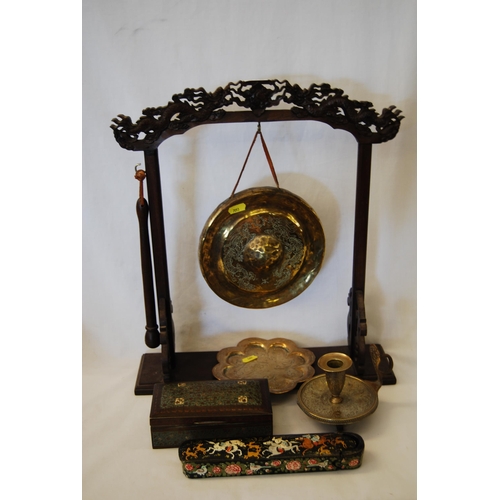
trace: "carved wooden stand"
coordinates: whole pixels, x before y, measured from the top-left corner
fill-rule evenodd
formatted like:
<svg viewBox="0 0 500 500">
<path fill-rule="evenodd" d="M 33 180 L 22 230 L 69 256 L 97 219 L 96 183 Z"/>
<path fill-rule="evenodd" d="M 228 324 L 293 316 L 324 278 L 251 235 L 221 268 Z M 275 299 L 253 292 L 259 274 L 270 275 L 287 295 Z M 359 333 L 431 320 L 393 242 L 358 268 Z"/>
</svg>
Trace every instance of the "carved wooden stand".
<svg viewBox="0 0 500 500">
<path fill-rule="evenodd" d="M 151 394 L 155 383 L 172 380 L 212 380 L 212 367 L 217 363 L 216 352 L 175 352 L 175 340 L 168 272 L 158 151 L 160 144 L 171 136 L 182 134 L 196 126 L 215 123 L 264 122 L 314 120 L 351 133 L 358 143 L 352 286 L 348 294 L 348 345 L 310 348 L 316 355 L 316 359 L 327 352 L 338 351 L 348 354 L 353 360 L 352 374 L 367 380 L 376 380 L 376 375 L 365 342 L 367 328 L 364 299 L 372 145 L 394 139 L 403 118 L 394 106 L 384 109 L 380 115 L 373 108 L 371 103 L 350 100 L 341 89 L 332 89 L 329 84 L 311 85 L 307 90 L 286 81 L 266 80 L 231 83 L 210 93 L 202 89 L 186 89 L 183 94 L 175 94 L 168 106 L 143 109 L 143 115 L 134 125 L 128 116 L 118 115 L 111 127 L 120 146 L 128 150 L 144 152 L 149 203 L 138 204 L 137 209 L 141 230 L 141 252 L 146 320 L 146 344 L 151 348 L 161 347 L 161 352 L 143 354 L 135 388 L 135 394 Z M 384 374 L 383 384 L 396 384 L 390 356 L 378 345 L 381 355 L 380 369 Z M 147 225 L 149 211 L 153 257 L 152 264 Z M 290 104 L 290 109 L 270 109 L 281 103 Z M 231 111 L 224 109 L 236 105 L 246 110 Z"/>
</svg>

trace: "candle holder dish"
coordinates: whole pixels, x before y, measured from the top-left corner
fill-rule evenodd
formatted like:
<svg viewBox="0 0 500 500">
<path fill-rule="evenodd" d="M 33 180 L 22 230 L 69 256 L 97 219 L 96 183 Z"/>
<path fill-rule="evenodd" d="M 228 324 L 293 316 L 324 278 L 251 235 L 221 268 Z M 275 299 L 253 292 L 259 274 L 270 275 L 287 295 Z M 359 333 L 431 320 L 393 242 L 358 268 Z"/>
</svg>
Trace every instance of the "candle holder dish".
<svg viewBox="0 0 500 500">
<path fill-rule="evenodd" d="M 379 370 L 380 354 L 376 346 L 372 345 L 369 349 L 378 378 L 376 382 L 365 381 L 345 373 L 352 364 L 352 360 L 347 355 L 340 353 L 327 353 L 318 360 L 318 367 L 325 371 L 325 374 L 319 375 L 305 382 L 298 391 L 297 404 L 310 417 L 323 423 L 341 426 L 354 423 L 371 415 L 378 408 L 378 391 L 381 385 L 381 378 Z"/>
</svg>

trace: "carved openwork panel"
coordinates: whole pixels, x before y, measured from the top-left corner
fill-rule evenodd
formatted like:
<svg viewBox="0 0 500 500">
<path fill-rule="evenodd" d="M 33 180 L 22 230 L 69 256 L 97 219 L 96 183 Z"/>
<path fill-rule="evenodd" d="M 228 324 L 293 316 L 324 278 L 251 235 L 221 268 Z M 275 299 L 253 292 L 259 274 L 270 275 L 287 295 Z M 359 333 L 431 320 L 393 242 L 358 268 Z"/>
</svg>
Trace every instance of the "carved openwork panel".
<svg viewBox="0 0 500 500">
<path fill-rule="evenodd" d="M 371 102 L 351 100 L 341 89 L 333 88 L 328 84 L 313 84 L 307 89 L 291 84 L 287 81 L 271 80 L 261 81 L 240 81 L 236 83 L 230 83 L 224 88 L 220 87 L 213 92 L 208 92 L 203 89 L 187 89 L 181 94 L 175 94 L 166 106 L 154 108 L 146 108 L 137 122 L 133 123 L 130 117 L 121 114 L 114 118 L 112 127 L 116 140 L 123 148 L 131 150 L 144 150 L 157 147 L 161 142 L 174 133 L 182 133 L 193 127 L 207 122 L 226 121 L 244 121 L 227 119 L 227 115 L 234 112 L 227 109 L 234 106 L 244 108 L 254 116 L 253 121 L 267 121 L 270 110 L 283 103 L 291 105 L 288 109 L 280 109 L 281 113 L 278 119 L 315 120 L 324 122 L 335 128 L 343 129 L 352 133 L 360 143 L 381 143 L 393 139 L 398 132 L 402 118 L 401 111 L 392 106 L 384 109 L 378 115 Z"/>
</svg>

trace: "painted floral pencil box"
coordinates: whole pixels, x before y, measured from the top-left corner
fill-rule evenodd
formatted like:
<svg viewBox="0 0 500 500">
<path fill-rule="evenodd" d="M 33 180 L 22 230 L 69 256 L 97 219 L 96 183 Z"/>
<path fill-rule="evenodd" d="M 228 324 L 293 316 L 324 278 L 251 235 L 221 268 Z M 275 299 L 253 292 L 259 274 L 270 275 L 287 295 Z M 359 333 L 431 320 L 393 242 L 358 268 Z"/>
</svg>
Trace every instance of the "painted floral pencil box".
<svg viewBox="0 0 500 500">
<path fill-rule="evenodd" d="M 307 434 L 221 440 L 198 440 L 185 442 L 178 448 L 184 474 L 189 478 L 259 475 L 305 472 L 333 471 L 360 468 L 364 449 L 364 441 L 358 434 L 347 433 L 331 433 Z"/>
</svg>

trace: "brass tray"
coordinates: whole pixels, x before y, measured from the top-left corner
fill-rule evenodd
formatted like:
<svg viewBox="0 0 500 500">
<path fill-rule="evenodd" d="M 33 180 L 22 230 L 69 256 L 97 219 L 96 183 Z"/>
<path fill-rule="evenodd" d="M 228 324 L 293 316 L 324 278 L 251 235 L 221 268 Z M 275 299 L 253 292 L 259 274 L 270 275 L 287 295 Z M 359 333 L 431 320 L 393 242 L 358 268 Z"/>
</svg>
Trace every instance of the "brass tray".
<svg viewBox="0 0 500 500">
<path fill-rule="evenodd" d="M 303 384 L 298 392 L 297 401 L 300 408 L 310 417 L 323 423 L 337 425 L 344 425 L 351 424 L 365 418 L 373 413 L 377 409 L 378 403 L 378 397 L 376 389 L 371 384 L 353 376 L 346 375 L 345 382 L 342 392 L 342 402 L 334 405 L 331 401 L 331 393 L 327 384 L 326 375 L 322 374 L 311 379 Z"/>
<path fill-rule="evenodd" d="M 276 394 L 286 393 L 295 388 L 298 383 L 306 380 L 313 376 L 315 371 L 311 364 L 315 361 L 315 355 L 309 350 L 297 347 L 293 341 L 282 338 L 276 338 L 269 340 L 254 337 L 241 340 L 237 346 L 223 349 L 218 353 L 217 358 L 218 363 L 212 370 L 213 376 L 219 380 L 228 379 L 236 380 L 241 379 L 256 379 L 263 378 L 268 380 L 270 392 Z"/>
<path fill-rule="evenodd" d="M 261 187 L 244 190 L 229 198 L 219 205 L 208 219 L 200 235 L 199 250 L 199 263 L 205 281 L 220 298 L 234 305 L 249 308 L 267 308 L 283 304 L 300 294 L 310 285 L 320 269 L 324 255 L 325 239 L 321 224 L 314 210 L 300 197 L 282 188 Z"/>
</svg>

